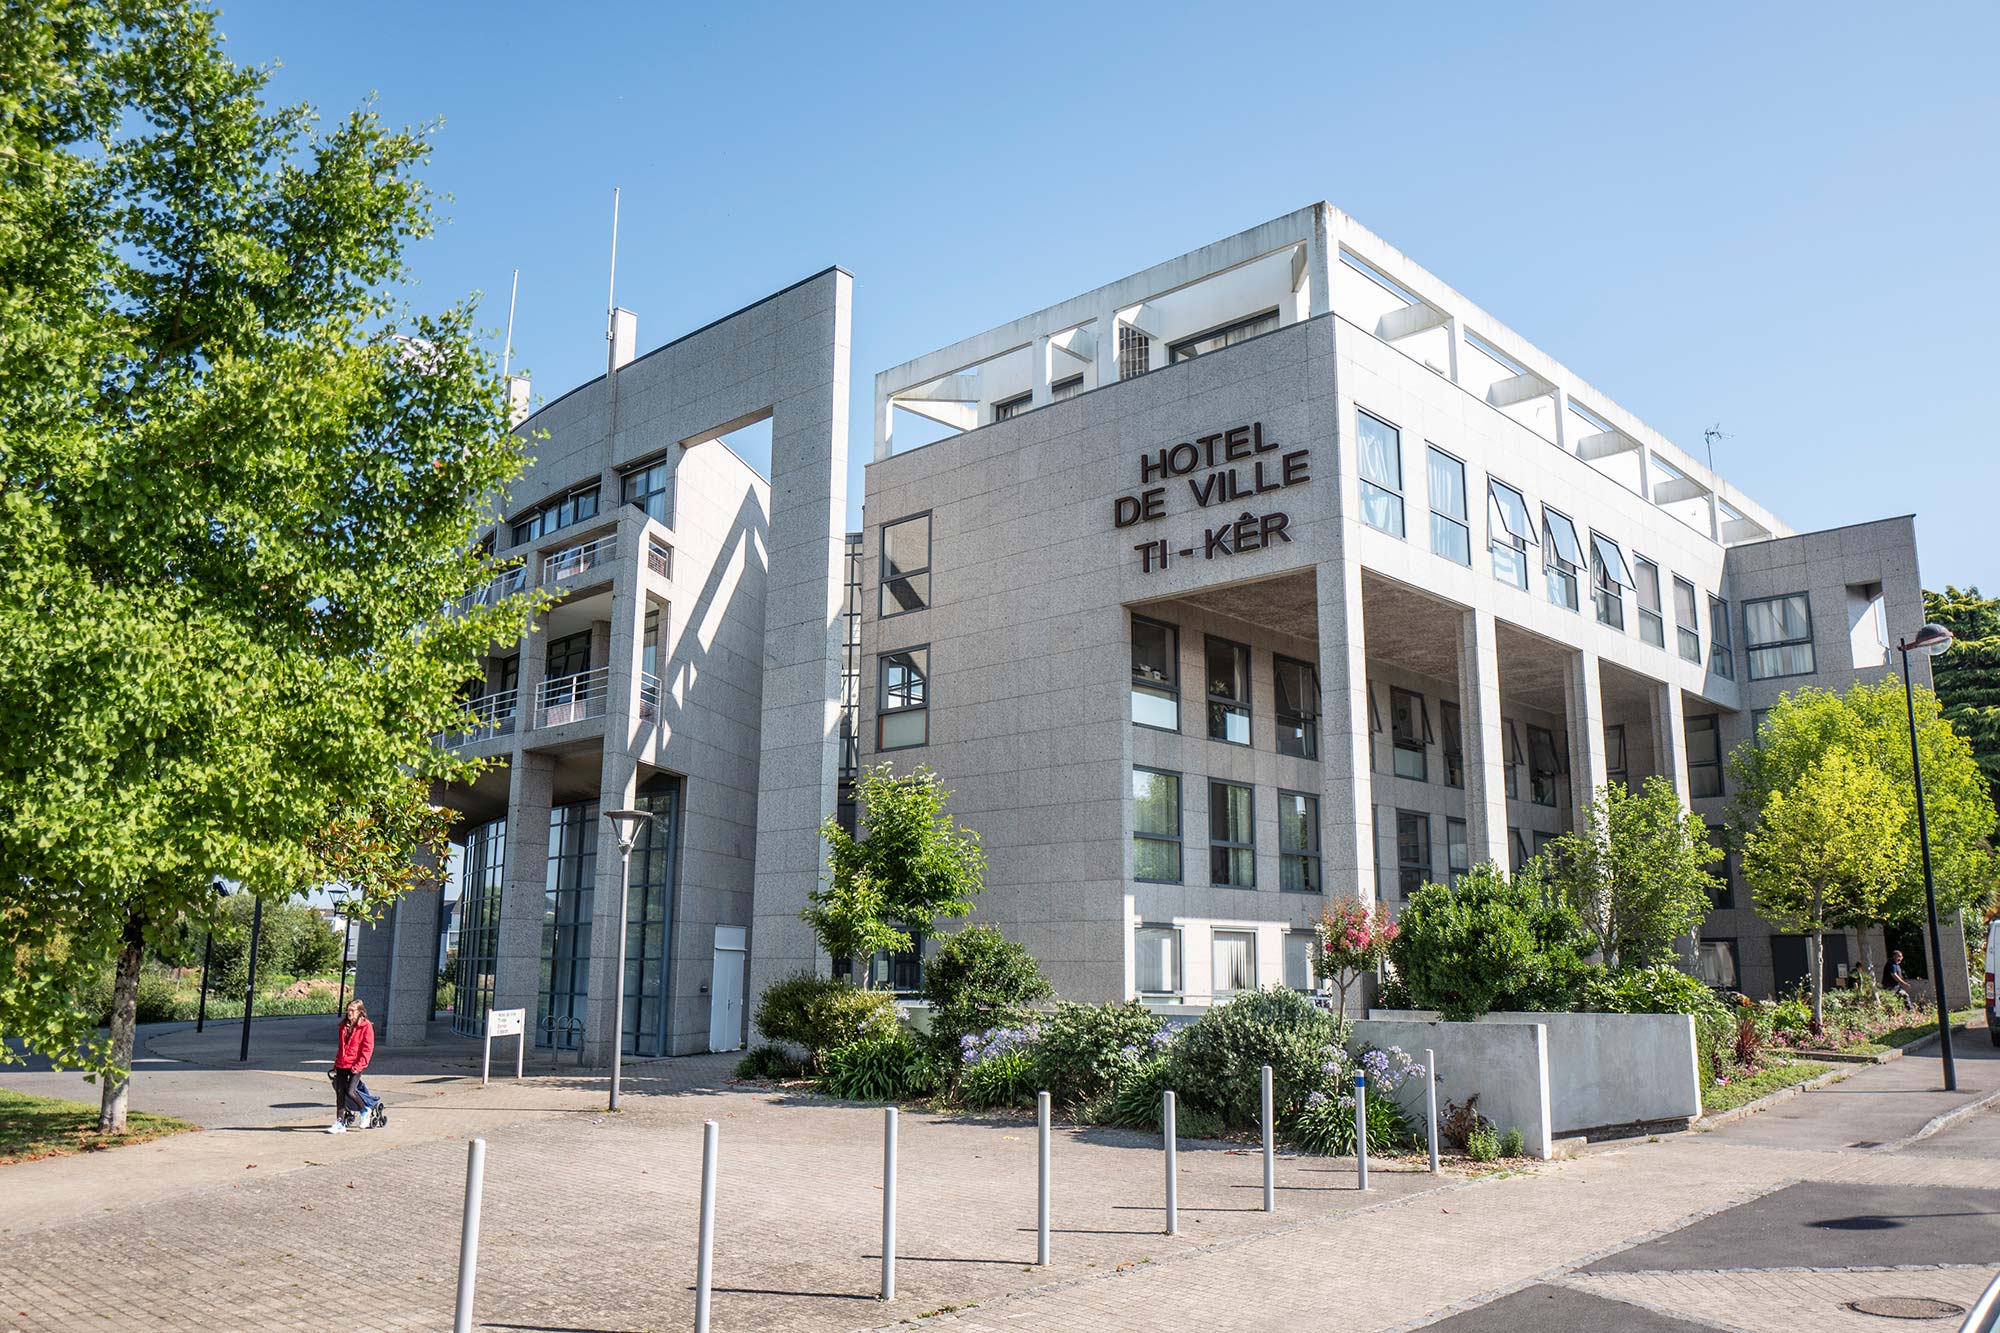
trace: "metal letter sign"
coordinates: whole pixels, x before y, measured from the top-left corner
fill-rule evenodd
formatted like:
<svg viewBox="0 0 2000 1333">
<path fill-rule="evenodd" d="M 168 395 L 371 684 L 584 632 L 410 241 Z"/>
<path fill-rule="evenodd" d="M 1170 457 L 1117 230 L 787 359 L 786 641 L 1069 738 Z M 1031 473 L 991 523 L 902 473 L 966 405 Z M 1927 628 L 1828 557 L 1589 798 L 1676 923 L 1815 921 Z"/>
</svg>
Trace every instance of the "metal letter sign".
<svg viewBox="0 0 2000 1333">
<path fill-rule="evenodd" d="M 513 1036 L 517 1038 L 517 1057 L 516 1078 L 522 1078 L 524 1070 L 526 1012 L 524 1007 L 506 1010 L 490 1010 L 487 1016 L 482 1073 L 482 1087 L 487 1084 L 490 1067 L 492 1041 L 496 1037 Z"/>
<path fill-rule="evenodd" d="M 1166 517 L 1167 483 L 1184 479 L 1193 504 L 1200 509 L 1235 503 L 1311 481 L 1307 448 L 1283 452 L 1276 438 L 1266 438 L 1263 422 L 1253 422 L 1163 447 L 1141 458 L 1141 491 L 1113 498 L 1114 527 L 1123 529 Z M 1201 536 L 1176 549 L 1167 537 L 1135 544 L 1143 573 L 1166 569 L 1174 558 L 1215 558 L 1253 552 L 1293 540 L 1286 511 L 1256 514 L 1246 510 L 1218 525 L 1205 525 Z"/>
</svg>

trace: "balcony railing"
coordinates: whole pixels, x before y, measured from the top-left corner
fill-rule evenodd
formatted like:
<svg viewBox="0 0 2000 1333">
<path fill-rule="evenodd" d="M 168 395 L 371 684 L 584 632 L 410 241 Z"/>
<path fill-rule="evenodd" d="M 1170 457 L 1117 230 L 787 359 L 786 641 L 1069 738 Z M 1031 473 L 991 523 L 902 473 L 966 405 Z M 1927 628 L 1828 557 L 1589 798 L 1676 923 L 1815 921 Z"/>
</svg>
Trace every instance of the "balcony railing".
<svg viewBox="0 0 2000 1333">
<path fill-rule="evenodd" d="M 539 728 L 599 717 L 605 713 L 608 696 L 609 668 L 601 668 L 548 680 L 543 683 L 539 694 L 534 725 Z"/>
<path fill-rule="evenodd" d="M 610 563 L 616 555 L 616 536 L 610 535 L 553 552 L 543 557 L 540 584 L 546 586 L 575 577 L 588 571 Z"/>
<path fill-rule="evenodd" d="M 467 727 L 441 734 L 437 739 L 441 745 L 452 748 L 474 743 L 510 733 L 514 730 L 517 711 L 518 689 L 506 689 L 473 699 L 466 706 L 474 721 Z"/>
<path fill-rule="evenodd" d="M 505 598 L 522 590 L 526 584 L 526 571 L 524 567 L 516 566 L 497 575 L 482 586 L 447 604 L 447 611 L 454 614 L 463 614 L 476 608 L 494 605 Z"/>
<path fill-rule="evenodd" d="M 660 692 L 660 680 L 651 673 L 641 671 L 639 678 L 639 709 L 641 718 L 646 719 L 656 718 L 659 714 Z"/>
</svg>

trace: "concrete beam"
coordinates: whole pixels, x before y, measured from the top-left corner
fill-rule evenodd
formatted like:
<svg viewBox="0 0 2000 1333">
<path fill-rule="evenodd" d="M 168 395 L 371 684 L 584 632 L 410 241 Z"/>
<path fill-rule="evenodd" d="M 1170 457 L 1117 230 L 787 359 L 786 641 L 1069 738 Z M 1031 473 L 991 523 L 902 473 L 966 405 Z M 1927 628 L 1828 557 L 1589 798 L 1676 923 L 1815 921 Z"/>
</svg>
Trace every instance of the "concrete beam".
<svg viewBox="0 0 2000 1333">
<path fill-rule="evenodd" d="M 1555 392 L 1555 386 L 1541 376 L 1530 373 L 1523 373 L 1494 383 L 1488 390 L 1487 401 L 1495 407 L 1505 407 L 1547 396 Z"/>
<path fill-rule="evenodd" d="M 978 375 L 965 373 L 949 375 L 922 385 L 898 391 L 893 395 L 894 401 L 977 402 L 981 396 Z"/>
<path fill-rule="evenodd" d="M 1621 432 L 1613 430 L 1585 435 L 1578 440 L 1576 448 L 1577 456 L 1587 461 L 1596 460 L 1639 449 L 1639 443 Z"/>
<path fill-rule="evenodd" d="M 1051 345 L 1057 350 L 1086 363 L 1094 361 L 1096 357 L 1097 335 L 1092 328 L 1082 327 L 1057 335 L 1050 340 Z"/>
<path fill-rule="evenodd" d="M 921 400 L 908 400 L 898 397 L 894 402 L 909 411 L 958 430 L 970 430 L 979 426 L 977 401 L 926 402 Z"/>
<path fill-rule="evenodd" d="M 1663 479 L 1654 485 L 1653 502 L 1661 505 L 1711 496 L 1710 490 L 1699 482 L 1687 477 Z"/>
<path fill-rule="evenodd" d="M 1378 322 L 1376 333 L 1382 340 L 1391 342 L 1444 325 L 1450 321 L 1449 315 L 1428 305 L 1419 303 L 1386 313 Z"/>
<path fill-rule="evenodd" d="M 1743 518 L 1729 518 L 1722 522 L 1722 538 L 1725 544 L 1734 544 L 1766 540 L 1772 537 L 1772 533 L 1761 525 L 1751 520 Z"/>
</svg>

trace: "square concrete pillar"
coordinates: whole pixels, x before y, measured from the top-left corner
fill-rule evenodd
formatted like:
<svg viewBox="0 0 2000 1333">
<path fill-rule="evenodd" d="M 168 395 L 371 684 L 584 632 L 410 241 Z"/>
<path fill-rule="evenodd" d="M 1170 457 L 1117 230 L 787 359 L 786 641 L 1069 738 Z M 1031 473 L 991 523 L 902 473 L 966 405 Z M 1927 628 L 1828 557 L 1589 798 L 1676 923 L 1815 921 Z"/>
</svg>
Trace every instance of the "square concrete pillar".
<svg viewBox="0 0 2000 1333">
<path fill-rule="evenodd" d="M 1502 718 L 1495 618 L 1490 610 L 1466 609 L 1460 616 L 1458 671 L 1464 767 L 1468 857 L 1471 866 L 1490 862 L 1504 869 L 1509 865 L 1508 830 L 1505 784 L 1505 742 Z"/>
<path fill-rule="evenodd" d="M 625 869 L 614 822 L 603 816 L 613 809 L 632 809 L 636 800 L 637 762 L 630 754 L 608 746 L 604 758 L 600 785 L 588 968 L 586 1015 L 580 1062 L 592 1068 L 609 1068 L 614 1048 L 620 947 L 625 939 L 629 908 L 626 899 Z"/>
<path fill-rule="evenodd" d="M 546 901 L 549 818 L 552 802 L 554 761 L 551 755 L 521 750 L 511 766 L 500 914 L 496 942 L 494 1008 L 523 1008 L 528 1012 L 532 1042 L 539 1016 L 542 928 Z"/>
<path fill-rule="evenodd" d="M 1317 565 L 1319 670 L 1321 679 L 1322 852 L 1327 896 L 1371 902 L 1376 898 L 1376 856 L 1371 835 L 1372 775 L 1369 762 L 1370 730 L 1360 565 L 1354 561 L 1332 560 Z"/>
<path fill-rule="evenodd" d="M 1580 651 L 1569 654 L 1565 662 L 1565 696 L 1570 757 L 1571 827 L 1582 833 L 1586 826 L 1586 811 L 1608 779 L 1599 661 L 1595 653 Z"/>
<path fill-rule="evenodd" d="M 389 1045 L 419 1044 L 425 1040 L 435 1005 L 438 961 L 438 935 L 442 893 L 435 887 L 420 887 L 403 894 L 392 909 L 387 924 L 390 946 L 386 1001 L 380 1026 L 382 1040 Z M 430 859 L 419 853 L 420 864 Z"/>
<path fill-rule="evenodd" d="M 1684 809 L 1688 807 L 1690 792 L 1687 764 L 1687 746 L 1685 720 L 1679 687 L 1664 681 L 1654 685 L 1652 701 L 1652 728 L 1656 773 L 1672 784 Z"/>
</svg>

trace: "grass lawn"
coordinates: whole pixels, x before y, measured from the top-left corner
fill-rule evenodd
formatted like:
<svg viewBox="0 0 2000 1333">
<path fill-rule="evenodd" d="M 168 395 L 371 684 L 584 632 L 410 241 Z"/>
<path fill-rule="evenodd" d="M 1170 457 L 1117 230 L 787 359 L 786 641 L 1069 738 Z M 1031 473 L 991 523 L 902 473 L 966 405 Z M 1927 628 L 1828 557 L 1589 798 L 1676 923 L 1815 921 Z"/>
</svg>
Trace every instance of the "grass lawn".
<svg viewBox="0 0 2000 1333">
<path fill-rule="evenodd" d="M 1789 1086 L 1810 1080 L 1829 1071 L 1833 1066 L 1825 1063 L 1810 1061 L 1789 1061 L 1765 1069 L 1754 1075 L 1734 1077 L 1723 1086 L 1706 1088 L 1702 1097 L 1704 1117 L 1733 1109 Z"/>
<path fill-rule="evenodd" d="M 58 1155 L 97 1150 L 154 1139 L 197 1128 L 194 1124 L 168 1117 L 132 1111 L 128 1117 L 128 1133 L 121 1135 L 100 1135 L 97 1130 L 98 1109 L 96 1105 L 0 1090 L 0 1165 Z"/>
<path fill-rule="evenodd" d="M 1842 1048 L 1846 1052 L 1873 1054 L 1903 1046 L 1936 1033 L 1937 1027 L 1935 1010 L 1927 1018 L 1913 1013 L 1912 1021 L 1882 1034 L 1869 1041 Z M 1951 1017 L 1954 1028 L 1969 1022 L 1983 1010 L 1977 1008 L 1966 1008 L 1953 1013 Z"/>
</svg>

